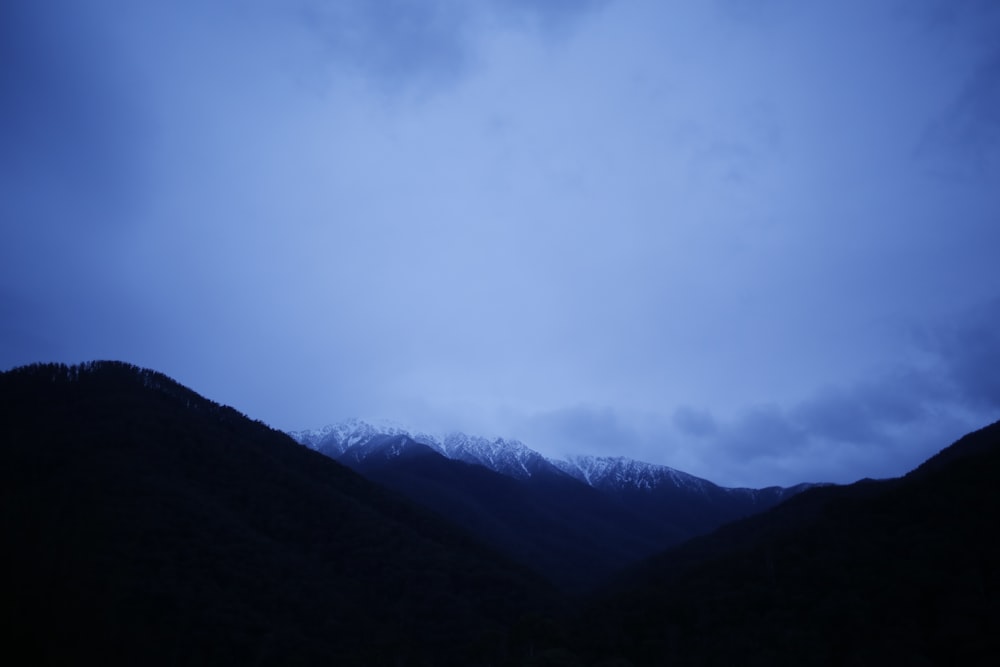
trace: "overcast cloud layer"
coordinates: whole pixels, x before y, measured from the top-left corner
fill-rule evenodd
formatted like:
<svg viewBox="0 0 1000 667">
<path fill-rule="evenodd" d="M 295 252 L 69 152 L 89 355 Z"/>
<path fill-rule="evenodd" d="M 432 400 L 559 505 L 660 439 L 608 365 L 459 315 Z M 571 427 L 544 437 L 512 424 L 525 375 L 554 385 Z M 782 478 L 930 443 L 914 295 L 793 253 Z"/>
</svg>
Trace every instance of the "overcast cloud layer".
<svg viewBox="0 0 1000 667">
<path fill-rule="evenodd" d="M 394 420 L 418 429 L 516 437 L 546 454 L 611 454 L 664 463 L 725 484 L 763 485 L 901 474 L 966 431 L 1000 419 L 1000 4 L 987 0 L 718 0 L 711 2 L 528 0 L 214 0 L 162 2 L 9 0 L 0 4 L 0 369 L 31 362 L 117 358 L 160 370 L 214 399 L 283 429 L 306 428 L 353 416 Z"/>
</svg>

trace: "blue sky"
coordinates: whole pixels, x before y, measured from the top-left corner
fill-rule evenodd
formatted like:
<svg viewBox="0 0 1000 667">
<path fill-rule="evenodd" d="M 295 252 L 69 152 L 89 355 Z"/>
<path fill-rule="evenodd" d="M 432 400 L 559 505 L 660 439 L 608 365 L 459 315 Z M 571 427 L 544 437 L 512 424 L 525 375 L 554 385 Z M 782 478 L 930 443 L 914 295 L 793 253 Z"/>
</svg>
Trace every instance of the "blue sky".
<svg viewBox="0 0 1000 667">
<path fill-rule="evenodd" d="M 710 2 L 481 0 L 221 0 L 162 2 L 13 0 L 0 10 L 0 368 L 32 362 L 118 358 L 162 371 L 208 396 L 284 430 L 314 427 L 349 417 L 392 420 L 429 432 L 453 430 L 519 438 L 542 452 L 622 455 L 663 463 L 727 484 L 763 485 L 901 474 L 964 432 L 1000 418 L 1000 41 L 1000 5 L 986 0 L 717 0 Z"/>
</svg>

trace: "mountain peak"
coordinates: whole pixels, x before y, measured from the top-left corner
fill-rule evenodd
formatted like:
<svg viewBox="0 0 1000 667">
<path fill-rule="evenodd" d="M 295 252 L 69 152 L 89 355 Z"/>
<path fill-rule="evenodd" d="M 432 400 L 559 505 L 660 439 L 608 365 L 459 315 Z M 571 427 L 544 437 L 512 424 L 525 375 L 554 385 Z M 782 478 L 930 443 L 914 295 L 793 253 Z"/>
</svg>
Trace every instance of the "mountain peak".
<svg viewBox="0 0 1000 667">
<path fill-rule="evenodd" d="M 442 438 L 422 433 L 414 433 L 399 425 L 389 422 L 376 424 L 358 419 L 351 419 L 314 430 L 293 431 L 288 434 L 301 444 L 334 458 L 348 457 L 356 459 L 367 457 L 366 451 L 376 448 L 383 449 L 387 440 L 405 438 L 411 443 L 427 446 L 450 459 L 483 466 L 496 472 L 518 479 L 526 479 L 542 471 L 557 472 L 557 468 L 543 456 L 518 440 L 501 438 L 486 438 L 453 431 Z M 406 439 L 397 443 L 394 450 L 399 454 L 406 445 Z"/>
<path fill-rule="evenodd" d="M 568 457 L 564 460 L 554 460 L 553 463 L 564 472 L 596 488 L 617 487 L 629 487 L 650 490 L 666 485 L 698 491 L 705 491 L 709 488 L 718 488 L 708 481 L 663 465 L 642 462 L 624 457 L 591 456 L 577 455 Z"/>
<path fill-rule="evenodd" d="M 491 439 L 459 433 L 450 433 L 440 444 L 440 451 L 449 458 L 480 465 L 518 479 L 528 478 L 543 470 L 549 470 L 554 467 L 546 458 L 517 440 L 498 438 Z"/>
<path fill-rule="evenodd" d="M 336 458 L 364 459 L 375 449 L 388 456 L 385 446 L 389 439 L 408 438 L 410 442 L 430 447 L 447 458 L 481 466 L 516 479 L 527 479 L 539 474 L 566 474 L 595 488 L 630 488 L 646 490 L 674 488 L 706 493 L 719 488 L 713 483 L 663 465 L 645 463 L 624 457 L 590 456 L 571 456 L 563 460 L 549 459 L 518 440 L 499 437 L 490 438 L 455 432 L 440 437 L 424 434 L 414 434 L 398 424 L 387 422 L 376 424 L 358 419 L 352 419 L 315 430 L 289 432 L 292 437 L 305 446 Z M 397 455 L 407 446 L 405 440 L 395 443 L 393 451 Z"/>
<path fill-rule="evenodd" d="M 405 428 L 397 424 L 386 422 L 376 424 L 355 418 L 344 421 L 327 425 L 322 428 L 289 432 L 290 436 L 301 444 L 332 457 L 336 458 L 352 450 L 360 448 L 371 448 L 376 442 L 381 443 L 387 439 L 404 437 L 410 441 L 440 450 L 439 441 L 432 436 L 421 434 L 413 434 Z"/>
<path fill-rule="evenodd" d="M 549 459 L 518 440 L 499 437 L 490 438 L 454 432 L 441 437 L 410 431 L 397 423 L 352 419 L 313 430 L 293 431 L 288 434 L 301 444 L 335 459 L 361 461 L 376 454 L 380 457 L 391 458 L 415 451 L 416 446 L 427 447 L 450 459 L 481 466 L 509 477 L 522 480 L 541 474 L 554 475 L 568 475 L 592 487 L 606 491 L 679 492 L 714 496 L 720 493 L 751 497 L 756 502 L 768 503 L 775 498 L 792 495 L 811 485 L 799 485 L 791 488 L 743 489 L 720 487 L 712 482 L 664 465 L 644 462 L 621 456 L 571 455 L 562 460 Z"/>
</svg>

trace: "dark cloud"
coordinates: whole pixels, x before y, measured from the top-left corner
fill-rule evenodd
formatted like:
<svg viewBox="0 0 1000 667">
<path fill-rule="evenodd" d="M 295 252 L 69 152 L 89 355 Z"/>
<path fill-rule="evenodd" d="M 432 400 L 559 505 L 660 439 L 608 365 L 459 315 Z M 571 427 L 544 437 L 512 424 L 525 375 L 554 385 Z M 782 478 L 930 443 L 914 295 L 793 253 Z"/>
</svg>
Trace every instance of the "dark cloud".
<svg viewBox="0 0 1000 667">
<path fill-rule="evenodd" d="M 1000 162 L 1000 48 L 985 62 L 981 63 L 950 108 L 929 127 L 918 147 L 918 155 L 931 161 L 935 168 L 944 170 L 946 174 L 977 176 L 981 177 L 995 172 Z"/>
<path fill-rule="evenodd" d="M 984 176 L 994 173 L 1000 163 L 1000 38 L 1000 4 L 986 0 L 965 0 L 957 2 L 929 2 L 909 9 L 922 19 L 927 29 L 948 45 L 948 51 L 961 55 L 973 63 L 971 69 L 962 81 L 957 96 L 927 128 L 917 147 L 918 155 L 948 176 Z"/>
<path fill-rule="evenodd" d="M 525 440 L 559 454 L 584 454 L 634 450 L 642 445 L 642 438 L 634 425 L 623 419 L 610 407 L 575 406 L 567 408 L 533 414 L 524 420 L 517 429 Z"/>
<path fill-rule="evenodd" d="M 764 405 L 751 408 L 721 432 L 720 437 L 722 447 L 732 459 L 738 462 L 748 462 L 756 459 L 776 456 L 789 457 L 794 456 L 796 451 L 807 442 L 809 435 L 807 431 L 788 417 L 781 408 L 775 405 Z"/>
<path fill-rule="evenodd" d="M 789 410 L 773 405 L 753 407 L 734 419 L 720 422 L 717 433 L 711 438 L 686 443 L 683 448 L 697 451 L 691 470 L 725 485 L 738 486 L 789 485 L 805 481 L 846 483 L 863 476 L 884 477 L 902 474 L 930 455 L 945 442 L 961 434 L 961 427 L 949 433 L 941 416 L 892 424 L 878 416 L 847 390 L 839 392 L 828 392 L 805 401 Z"/>
<path fill-rule="evenodd" d="M 955 139 L 972 157 L 975 165 L 983 172 L 993 171 L 1000 160 L 1000 47 L 988 61 L 980 65 L 958 101 L 950 119 L 951 131 L 956 134 Z"/>
<path fill-rule="evenodd" d="M 837 442 L 856 443 L 874 443 L 884 441 L 896 428 L 916 422 L 926 414 L 926 402 L 939 393 L 926 376 L 920 373 L 899 371 L 870 381 L 863 381 L 852 387 L 829 388 L 797 405 L 789 414 L 789 419 L 809 435 Z"/>
<path fill-rule="evenodd" d="M 1000 297 L 975 308 L 961 321 L 940 327 L 930 333 L 925 339 L 929 349 L 940 358 L 945 378 L 954 388 L 959 399 L 979 408 L 1000 412 L 1000 329 Z"/>
<path fill-rule="evenodd" d="M 966 432 L 1000 418 L 1000 332 L 1000 298 L 953 315 L 954 321 L 939 323 L 920 332 L 915 339 L 924 358 L 853 383 L 827 387 L 786 408 L 775 405 L 759 405 L 730 420 L 718 420 L 708 412 L 683 408 L 676 410 L 673 425 L 684 439 L 700 450 L 700 460 L 694 464 L 697 470 L 715 472 L 707 476 L 737 484 L 759 484 L 770 475 L 766 483 L 790 484 L 799 481 L 853 481 L 859 469 L 872 477 L 901 475 Z M 765 478 L 744 477 L 751 469 Z"/>
<path fill-rule="evenodd" d="M 923 0 L 918 2 L 900 2 L 894 7 L 902 16 L 920 21 L 925 27 L 935 30 L 948 29 L 969 21 L 980 24 L 985 20 L 995 18 L 1000 12 L 996 3 L 992 0 Z"/>
<path fill-rule="evenodd" d="M 699 437 L 709 436 L 715 434 L 718 429 L 718 425 L 716 421 L 709 412 L 685 406 L 681 406 L 676 409 L 673 415 L 673 425 L 684 435 Z"/>
</svg>

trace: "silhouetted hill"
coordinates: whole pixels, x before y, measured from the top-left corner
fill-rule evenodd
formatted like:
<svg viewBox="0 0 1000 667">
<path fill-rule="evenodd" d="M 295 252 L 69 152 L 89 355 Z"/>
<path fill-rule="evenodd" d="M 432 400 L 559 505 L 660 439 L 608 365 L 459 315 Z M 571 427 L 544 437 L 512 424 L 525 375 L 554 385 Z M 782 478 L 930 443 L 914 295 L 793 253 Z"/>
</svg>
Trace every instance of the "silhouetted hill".
<svg viewBox="0 0 1000 667">
<path fill-rule="evenodd" d="M 950 446 L 946 447 L 906 475 L 907 478 L 915 478 L 930 474 L 948 466 L 952 463 L 962 459 L 991 453 L 995 454 L 1000 428 L 1000 421 L 964 436 Z"/>
<path fill-rule="evenodd" d="M 553 598 L 539 579 L 493 554 L 436 517 L 405 502 L 330 459 L 302 447 L 283 434 L 202 397 L 158 373 L 113 361 L 75 366 L 37 365 L 0 373 L 0 527 L 6 544 L 2 609 L 6 653 L 34 664 L 510 664 L 529 649 L 538 619 L 551 611 Z"/>
<path fill-rule="evenodd" d="M 588 647 L 590 657 L 626 659 L 632 665 L 723 665 L 994 664 L 1000 643 L 1000 547 L 995 537 L 1000 508 L 1000 422 L 969 435 L 902 479 L 809 490 L 771 511 L 735 524 L 653 559 L 620 581 L 617 588 L 595 601 L 579 627 L 579 647 Z"/>
</svg>

